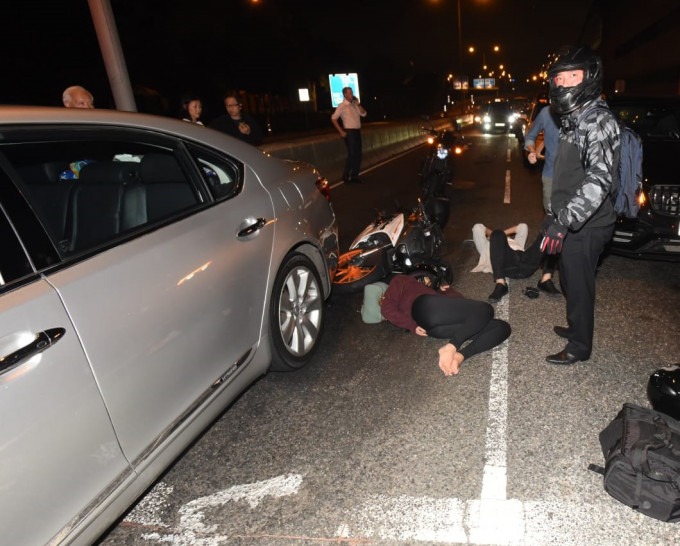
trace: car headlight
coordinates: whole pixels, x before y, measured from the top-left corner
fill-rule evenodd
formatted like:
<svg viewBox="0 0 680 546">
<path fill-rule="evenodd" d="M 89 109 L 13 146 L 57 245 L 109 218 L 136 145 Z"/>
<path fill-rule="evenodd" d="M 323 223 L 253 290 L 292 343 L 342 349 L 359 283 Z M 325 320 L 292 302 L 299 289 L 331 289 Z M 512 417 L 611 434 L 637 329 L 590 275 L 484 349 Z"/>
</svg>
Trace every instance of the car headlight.
<svg viewBox="0 0 680 546">
<path fill-rule="evenodd" d="M 491 119 L 489 115 L 485 115 L 483 118 L 483 122 L 488 124 L 489 123 L 491 122 Z"/>
<path fill-rule="evenodd" d="M 444 159 L 448 156 L 449 152 L 447 148 L 440 145 L 437 150 L 436 154 L 439 159 Z"/>
</svg>

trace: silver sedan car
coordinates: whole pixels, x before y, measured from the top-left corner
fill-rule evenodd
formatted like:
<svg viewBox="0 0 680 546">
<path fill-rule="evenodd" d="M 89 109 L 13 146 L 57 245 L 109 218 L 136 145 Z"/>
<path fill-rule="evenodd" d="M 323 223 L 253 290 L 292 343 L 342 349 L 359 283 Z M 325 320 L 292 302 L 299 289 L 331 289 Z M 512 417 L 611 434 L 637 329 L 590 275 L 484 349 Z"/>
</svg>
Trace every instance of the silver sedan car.
<svg viewBox="0 0 680 546">
<path fill-rule="evenodd" d="M 114 111 L 0 107 L 0 475 L 0 523 L 3 544 L 92 543 L 230 402 L 268 369 L 295 370 L 311 360 L 323 332 L 325 301 L 329 296 L 338 254 L 337 228 L 326 181 L 310 166 L 271 158 L 258 149 L 204 127 L 177 120 Z"/>
</svg>

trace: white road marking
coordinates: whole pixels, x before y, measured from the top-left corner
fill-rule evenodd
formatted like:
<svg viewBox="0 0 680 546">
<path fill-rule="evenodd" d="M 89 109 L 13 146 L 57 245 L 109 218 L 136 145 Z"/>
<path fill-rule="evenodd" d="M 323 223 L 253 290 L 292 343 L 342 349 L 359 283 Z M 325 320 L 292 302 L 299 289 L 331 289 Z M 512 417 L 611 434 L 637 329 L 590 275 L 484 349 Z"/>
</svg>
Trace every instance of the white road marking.
<svg viewBox="0 0 680 546">
<path fill-rule="evenodd" d="M 218 534 L 218 524 L 205 525 L 205 511 L 210 508 L 224 505 L 228 503 L 245 500 L 251 508 L 256 508 L 264 497 L 282 497 L 297 494 L 303 480 L 301 475 L 295 474 L 276 476 L 271 479 L 248 484 L 238 485 L 213 494 L 195 499 L 185 504 L 179 509 L 180 521 L 177 528 L 168 529 L 168 533 L 155 532 L 143 534 L 142 539 L 177 545 L 213 545 L 228 540 L 228 536 Z M 150 511 L 140 503 L 124 521 L 156 527 L 168 527 L 158 523 L 159 513 Z M 154 487 L 148 496 L 153 499 L 148 506 L 157 509 L 165 504 L 168 495 L 173 490 L 162 482 Z"/>
<path fill-rule="evenodd" d="M 503 203 L 505 204 L 509 204 L 510 202 L 511 177 L 511 172 L 509 168 L 507 171 L 506 169 L 505 181 L 505 185 L 504 198 Z"/>
</svg>

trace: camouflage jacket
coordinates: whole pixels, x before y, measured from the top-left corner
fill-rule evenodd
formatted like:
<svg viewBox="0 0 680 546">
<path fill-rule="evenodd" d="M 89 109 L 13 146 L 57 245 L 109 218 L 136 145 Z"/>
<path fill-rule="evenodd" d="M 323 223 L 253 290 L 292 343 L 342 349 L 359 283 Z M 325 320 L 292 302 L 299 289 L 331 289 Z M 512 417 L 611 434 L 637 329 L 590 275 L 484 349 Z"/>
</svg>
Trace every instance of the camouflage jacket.
<svg viewBox="0 0 680 546">
<path fill-rule="evenodd" d="M 587 223 L 592 227 L 612 225 L 617 218 L 609 197 L 619 159 L 619 126 L 603 99 L 599 98 L 588 103 L 575 111 L 561 118 L 560 139 L 553 183 L 552 210 L 558 222 L 572 230 L 578 230 Z M 574 163 L 579 157 L 582 174 L 573 174 L 579 166 L 573 164 L 565 165 L 565 162 Z M 575 145 L 579 156 L 566 152 Z M 570 171 L 565 177 L 565 171 Z"/>
</svg>

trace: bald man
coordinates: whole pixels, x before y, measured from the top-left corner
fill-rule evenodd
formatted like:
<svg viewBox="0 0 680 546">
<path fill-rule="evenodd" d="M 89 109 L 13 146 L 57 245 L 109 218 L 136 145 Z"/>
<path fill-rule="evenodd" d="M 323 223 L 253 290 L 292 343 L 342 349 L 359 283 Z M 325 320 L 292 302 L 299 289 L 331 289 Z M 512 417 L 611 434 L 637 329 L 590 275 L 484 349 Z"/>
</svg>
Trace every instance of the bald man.
<svg viewBox="0 0 680 546">
<path fill-rule="evenodd" d="M 62 96 L 62 100 L 65 107 L 70 108 L 87 108 L 91 109 L 94 108 L 92 94 L 84 88 L 80 86 L 71 86 L 64 90 Z"/>
</svg>

